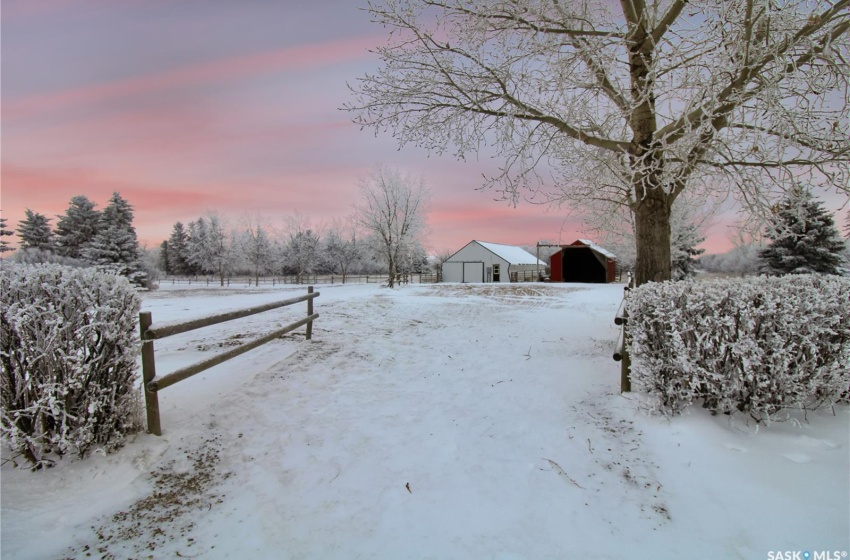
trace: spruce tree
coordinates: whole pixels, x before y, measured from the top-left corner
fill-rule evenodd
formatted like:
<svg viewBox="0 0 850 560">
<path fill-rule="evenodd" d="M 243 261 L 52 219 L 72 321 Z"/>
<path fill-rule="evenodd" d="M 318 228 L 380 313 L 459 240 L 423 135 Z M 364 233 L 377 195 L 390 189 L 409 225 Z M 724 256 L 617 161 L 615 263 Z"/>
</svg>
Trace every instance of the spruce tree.
<svg viewBox="0 0 850 560">
<path fill-rule="evenodd" d="M 195 221 L 188 223 L 188 232 L 186 248 L 186 259 L 191 268 L 193 274 L 202 274 L 207 272 L 210 260 L 210 256 L 207 250 L 207 245 L 208 229 L 205 219 L 202 217 Z"/>
<path fill-rule="evenodd" d="M 132 208 L 128 202 L 121 197 L 119 193 L 115 192 L 101 214 L 97 233 L 90 243 L 82 250 L 82 257 L 90 263 L 100 268 L 125 276 L 133 283 L 140 286 L 145 286 L 147 282 L 147 276 L 141 258 L 141 254 L 135 230 L 132 224 L 133 216 Z"/>
<path fill-rule="evenodd" d="M 189 236 L 181 222 L 176 222 L 173 227 L 172 233 L 168 241 L 168 248 L 167 261 L 168 267 L 167 274 L 183 275 L 192 273 L 192 267 L 188 261 L 189 241 Z"/>
<path fill-rule="evenodd" d="M 0 218 L 0 254 L 14 250 L 10 247 L 9 242 L 2 238 L 5 237 L 12 236 L 15 231 L 6 229 L 7 227 L 6 222 L 6 218 Z"/>
<path fill-rule="evenodd" d="M 25 219 L 18 223 L 18 235 L 21 240 L 19 247 L 21 249 L 28 249 L 32 248 L 50 251 L 53 249 L 53 233 L 50 227 L 50 219 L 41 214 L 33 212 L 29 209 L 25 209 Z"/>
<path fill-rule="evenodd" d="M 216 274 L 219 278 L 223 287 L 225 278 L 232 270 L 236 256 L 234 235 L 228 229 L 219 215 L 215 213 L 209 213 L 206 219 L 202 217 L 196 221 L 189 223 L 189 239 L 187 245 L 187 260 L 198 272 Z"/>
<path fill-rule="evenodd" d="M 159 268 L 163 271 L 165 275 L 171 274 L 171 269 L 169 263 L 169 259 L 170 247 L 167 240 L 161 243 L 160 247 L 160 251 L 158 259 L 158 263 Z"/>
<path fill-rule="evenodd" d="M 772 222 L 766 233 L 766 237 L 772 242 L 759 254 L 762 272 L 773 275 L 817 273 L 828 274 L 840 274 L 844 260 L 843 253 L 845 246 L 836 227 L 832 216 L 810 192 L 800 187 L 794 187 L 788 194 L 775 208 Z"/>
<path fill-rule="evenodd" d="M 673 238 L 671 243 L 672 253 L 672 278 L 675 280 L 681 280 L 689 277 L 694 274 L 697 263 L 697 257 L 705 252 L 705 249 L 697 249 L 696 246 L 705 241 L 705 238 L 700 236 L 696 226 L 692 224 L 690 224 L 673 232 Z"/>
<path fill-rule="evenodd" d="M 96 204 L 83 195 L 79 195 L 72 198 L 65 214 L 58 217 L 56 228 L 56 239 L 55 243 L 57 252 L 61 255 L 73 258 L 80 258 L 82 250 L 94 239 L 98 229 L 100 214 L 95 208 Z"/>
</svg>

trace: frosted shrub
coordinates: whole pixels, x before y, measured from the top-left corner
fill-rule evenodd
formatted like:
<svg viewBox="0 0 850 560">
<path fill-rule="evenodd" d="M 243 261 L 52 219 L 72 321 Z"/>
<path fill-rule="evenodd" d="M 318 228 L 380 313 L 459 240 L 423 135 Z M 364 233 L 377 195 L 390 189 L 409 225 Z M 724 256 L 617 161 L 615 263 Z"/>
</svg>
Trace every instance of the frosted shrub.
<svg viewBox="0 0 850 560">
<path fill-rule="evenodd" d="M 4 263 L 0 275 L 0 426 L 4 442 L 36 468 L 52 465 L 56 459 L 70 452 L 82 457 L 96 447 L 110 451 L 120 446 L 126 434 L 138 429 L 141 405 L 135 387 L 137 343 L 136 324 L 140 300 L 126 278 L 101 273 L 91 269 L 76 269 L 54 264 L 20 265 Z"/>
<path fill-rule="evenodd" d="M 832 404 L 846 396 L 850 382 L 850 279 L 835 276 L 802 275 L 776 278 L 765 277 L 711 282 L 680 282 L 648 283 L 634 290 L 629 301 L 628 331 L 631 337 L 632 377 L 634 389 L 657 395 L 663 413 L 676 413 L 699 399 L 714 413 L 741 411 L 763 422 L 782 409 L 814 409 Z"/>
</svg>

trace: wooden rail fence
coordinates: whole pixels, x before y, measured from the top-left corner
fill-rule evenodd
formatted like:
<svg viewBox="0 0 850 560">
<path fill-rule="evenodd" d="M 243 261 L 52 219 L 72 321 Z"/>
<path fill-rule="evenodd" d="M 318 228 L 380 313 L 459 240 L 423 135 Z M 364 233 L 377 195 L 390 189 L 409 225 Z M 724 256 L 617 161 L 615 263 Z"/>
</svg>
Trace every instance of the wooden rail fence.
<svg viewBox="0 0 850 560">
<path fill-rule="evenodd" d="M 312 322 L 320 316 L 314 312 L 313 300 L 321 294 L 314 291 L 313 286 L 309 286 L 305 295 L 246 309 L 216 315 L 182 323 L 159 326 L 153 324 L 151 312 L 141 312 L 139 316 L 143 381 L 148 431 L 158 436 L 162 435 L 157 392 L 163 389 L 269 342 L 306 324 L 306 340 L 312 339 Z M 307 316 L 297 321 L 264 336 L 192 365 L 181 368 L 161 377 L 157 377 L 155 365 L 154 340 L 229 321 L 303 302 L 307 301 Z"/>
<path fill-rule="evenodd" d="M 306 285 L 366 283 L 370 284 L 387 282 L 388 274 L 352 274 L 344 276 L 339 274 L 305 274 L 300 276 L 290 275 L 260 276 L 258 280 L 254 276 L 239 275 L 227 276 L 224 280 L 224 286 L 239 285 L 268 285 L 272 286 L 283 285 Z M 216 276 L 203 275 L 199 276 L 184 276 L 168 275 L 159 280 L 160 285 L 170 284 L 175 286 L 176 284 L 217 286 L 221 284 L 220 278 Z M 436 273 L 428 272 L 421 273 L 401 273 L 397 275 L 396 283 L 435 283 L 439 281 L 439 277 Z"/>
<path fill-rule="evenodd" d="M 631 387 L 630 372 L 631 362 L 628 350 L 627 332 L 626 327 L 628 319 L 627 303 L 629 292 L 633 287 L 633 277 L 629 273 L 629 279 L 627 284 L 624 289 L 624 296 L 616 315 L 614 321 L 616 325 L 621 326 L 620 332 L 613 355 L 613 360 L 621 362 L 621 392 L 631 392 Z"/>
</svg>

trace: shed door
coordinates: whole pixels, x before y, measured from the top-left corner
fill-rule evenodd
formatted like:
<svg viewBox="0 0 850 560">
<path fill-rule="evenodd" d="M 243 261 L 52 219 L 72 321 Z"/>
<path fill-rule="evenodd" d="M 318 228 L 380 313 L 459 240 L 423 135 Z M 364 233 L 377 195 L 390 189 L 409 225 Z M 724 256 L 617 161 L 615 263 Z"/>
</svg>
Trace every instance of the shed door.
<svg viewBox="0 0 850 560">
<path fill-rule="evenodd" d="M 442 282 L 463 282 L 463 262 L 444 262 L 442 269 Z"/>
<path fill-rule="evenodd" d="M 463 262 L 463 277 L 462 282 L 471 283 L 484 283 L 484 262 Z"/>
</svg>

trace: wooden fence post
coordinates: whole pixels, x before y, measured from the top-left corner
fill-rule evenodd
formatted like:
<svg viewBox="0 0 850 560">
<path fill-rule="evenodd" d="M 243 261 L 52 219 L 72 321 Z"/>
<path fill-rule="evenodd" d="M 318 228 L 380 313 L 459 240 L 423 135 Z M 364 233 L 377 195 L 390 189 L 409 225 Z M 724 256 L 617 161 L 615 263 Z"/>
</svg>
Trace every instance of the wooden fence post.
<svg viewBox="0 0 850 560">
<path fill-rule="evenodd" d="M 628 349 L 628 344 L 627 321 L 622 324 L 623 334 L 623 351 L 621 363 L 621 393 L 631 392 L 631 381 L 630 376 L 631 364 L 630 355 Z M 633 284 L 633 279 L 630 273 L 628 282 L 624 289 L 624 301 L 628 296 Z"/>
<path fill-rule="evenodd" d="M 155 363 L 154 344 L 154 340 L 145 340 L 145 334 L 152 323 L 152 317 L 151 312 L 140 312 L 139 316 L 141 347 L 142 370 L 143 376 L 143 387 L 145 398 L 147 424 L 148 432 L 161 437 L 161 427 L 159 410 L 158 395 L 154 392 L 148 390 L 148 383 L 156 377 Z"/>
<path fill-rule="evenodd" d="M 312 334 L 312 319 L 306 324 L 306 340 L 311 340 Z M 314 297 L 307 300 L 307 315 L 310 316 L 313 314 L 313 301 Z M 314 290 L 314 286 L 308 286 L 307 290 L 308 294 L 312 294 Z"/>
<path fill-rule="evenodd" d="M 621 393 L 631 392 L 630 366 L 631 364 L 628 349 L 625 330 L 627 329 L 625 323 L 622 327 L 624 331 L 623 335 L 624 339 L 624 345 L 621 363 Z"/>
</svg>

